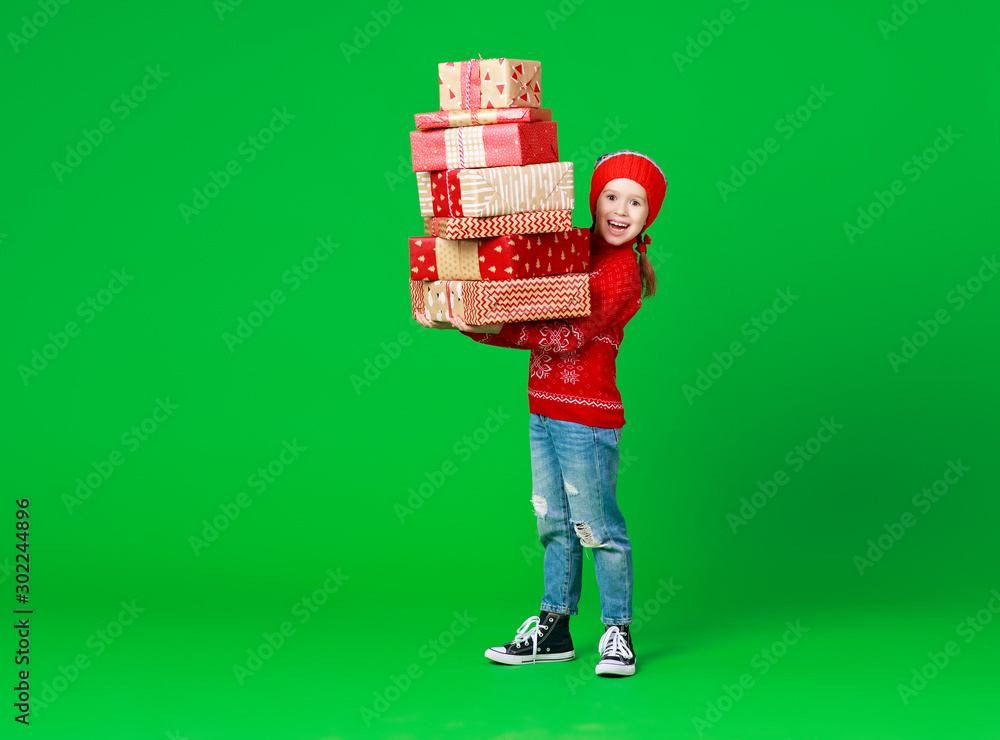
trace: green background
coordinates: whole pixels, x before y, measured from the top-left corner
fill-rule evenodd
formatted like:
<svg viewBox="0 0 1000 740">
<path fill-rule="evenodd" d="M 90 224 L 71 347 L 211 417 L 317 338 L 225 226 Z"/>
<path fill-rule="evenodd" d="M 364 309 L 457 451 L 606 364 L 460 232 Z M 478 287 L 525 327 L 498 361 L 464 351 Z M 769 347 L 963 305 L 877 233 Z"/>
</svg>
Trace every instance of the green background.
<svg viewBox="0 0 1000 740">
<path fill-rule="evenodd" d="M 998 557 L 998 280 L 975 281 L 998 247 L 998 61 L 995 5 L 890 2 L 779 6 L 743 0 L 682 4 L 574 2 L 450 7 L 424 2 L 176 4 L 54 3 L 15 1 L 0 10 L 3 118 L 0 247 L 6 532 L 0 553 L 2 598 L 14 609 L 15 499 L 30 498 L 32 701 L 40 702 L 29 729 L 13 722 L 13 689 L 4 690 L 4 735 L 43 738 L 647 738 L 1000 738 L 996 707 Z M 530 502 L 525 353 L 478 346 L 455 334 L 421 329 L 408 315 L 406 238 L 421 232 L 407 138 L 416 113 L 437 109 L 436 64 L 482 55 L 542 60 L 544 103 L 558 120 L 561 158 L 576 163 L 577 225 L 589 226 L 586 198 L 595 155 L 624 147 L 653 155 L 671 182 L 650 248 L 661 286 L 629 325 L 617 375 L 627 415 L 618 493 L 634 547 L 637 673 L 630 681 L 594 679 L 600 605 L 588 560 L 573 663 L 511 668 L 488 664 L 481 651 L 510 639 L 541 598 L 541 565 Z M 234 159 L 240 170 L 198 214 L 185 218 L 181 208 Z M 789 480 L 742 524 L 728 517 L 780 470 Z M 855 559 L 905 516 L 913 525 L 861 574 Z M 898 688 L 953 642 L 948 664 L 905 702 Z M 283 301 L 238 345 L 224 339 L 277 289 Z M 904 365 L 889 360 L 940 310 L 947 319 Z M 113 127 L 70 172 L 55 173 L 84 138 L 107 118 Z M 270 125 L 275 107 L 295 116 L 250 161 L 246 142 Z M 915 498 L 958 462 L 970 469 L 936 501 Z M 156 66 L 166 75 L 123 119 L 123 99 Z M 67 498 L 111 456 L 122 462 L 87 498 Z M 898 179 L 906 189 L 869 225 L 860 214 Z M 256 471 L 279 459 L 285 443 L 303 449 L 262 488 Z M 281 645 L 248 676 L 234 673 L 268 637 Z M 14 686 L 16 632 L 7 629 L 1 682 Z M 781 289 L 798 296 L 784 314 L 766 314 Z M 702 371 L 716 376 L 698 397 L 684 394 Z M 132 277 L 120 293 L 103 293 L 117 269 Z M 831 439 L 813 440 L 825 418 L 843 426 Z M 324 262 L 307 261 L 324 239 L 338 245 Z M 129 437 L 166 400 L 177 408 Z M 789 621 L 808 630 L 795 644 L 781 643 Z M 745 164 L 772 137 L 766 163 Z M 737 340 L 744 353 L 712 367 Z M 911 161 L 939 142 L 922 171 Z M 830 95 L 809 111 L 813 86 Z M 288 270 L 315 267 L 297 286 Z M 748 321 L 772 321 L 754 340 Z M 46 349 L 72 321 L 79 331 Z M 960 305 L 952 290 L 979 290 Z M 108 303 L 88 314 L 88 297 Z"/>
</svg>

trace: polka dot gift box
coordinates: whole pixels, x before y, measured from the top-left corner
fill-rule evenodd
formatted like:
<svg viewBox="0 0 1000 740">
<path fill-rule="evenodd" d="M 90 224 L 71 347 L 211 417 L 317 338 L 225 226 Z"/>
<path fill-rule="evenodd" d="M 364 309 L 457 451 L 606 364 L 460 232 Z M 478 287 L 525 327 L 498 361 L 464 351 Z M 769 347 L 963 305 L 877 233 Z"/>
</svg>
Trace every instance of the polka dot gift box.
<svg viewBox="0 0 1000 740">
<path fill-rule="evenodd" d="M 498 167 L 502 166 L 554 162 L 558 160 L 556 121 L 542 121 L 533 123 L 498 123 L 489 125 L 454 127 L 423 131 L 417 130 L 410 133 L 413 168 L 414 172 L 443 170 L 453 168 Z"/>
</svg>

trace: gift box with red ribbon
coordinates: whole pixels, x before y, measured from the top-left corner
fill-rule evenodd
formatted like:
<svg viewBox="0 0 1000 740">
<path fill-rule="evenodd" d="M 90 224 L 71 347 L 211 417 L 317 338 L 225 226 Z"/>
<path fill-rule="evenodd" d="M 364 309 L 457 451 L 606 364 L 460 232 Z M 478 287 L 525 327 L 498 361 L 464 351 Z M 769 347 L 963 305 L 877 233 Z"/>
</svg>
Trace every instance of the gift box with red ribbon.
<svg viewBox="0 0 1000 740">
<path fill-rule="evenodd" d="M 558 161 L 557 124 L 553 121 L 541 121 L 533 123 L 520 122 L 411 131 L 412 168 L 416 172 L 441 170 L 453 168 L 496 167 L 553 162 Z"/>
<path fill-rule="evenodd" d="M 520 107 L 541 108 L 541 70 L 539 61 L 499 58 L 491 58 L 439 64 L 439 93 L 441 110 L 508 108 Z"/>
<path fill-rule="evenodd" d="M 456 169 L 417 173 L 419 203 L 421 216 L 477 218 L 538 211 L 573 210 L 573 162 L 553 162 L 542 164 L 490 168 Z"/>
</svg>

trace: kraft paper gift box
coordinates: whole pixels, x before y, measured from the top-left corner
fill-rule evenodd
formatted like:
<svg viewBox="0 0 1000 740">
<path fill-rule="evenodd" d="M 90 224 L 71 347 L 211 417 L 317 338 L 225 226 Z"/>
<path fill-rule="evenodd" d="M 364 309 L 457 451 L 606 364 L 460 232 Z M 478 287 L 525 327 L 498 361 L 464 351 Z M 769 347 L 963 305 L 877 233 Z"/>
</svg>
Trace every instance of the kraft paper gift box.
<svg viewBox="0 0 1000 740">
<path fill-rule="evenodd" d="M 416 128 L 421 130 L 484 125 L 499 123 L 552 121 L 552 109 L 522 108 L 495 108 L 489 109 L 455 110 L 430 112 L 415 115 L 415 122 Z"/>
<path fill-rule="evenodd" d="M 572 227 L 572 211 L 538 211 L 480 218 L 440 217 L 425 217 L 424 222 L 424 235 L 440 237 L 446 239 L 472 239 L 514 234 L 536 234 L 569 231 Z"/>
<path fill-rule="evenodd" d="M 521 235 L 508 235 L 485 239 L 452 240 L 432 237 L 414 237 L 409 239 L 410 253 L 410 280 L 507 280 L 540 276 L 587 272 L 589 268 L 589 229 L 576 228 L 560 233 Z"/>
<path fill-rule="evenodd" d="M 587 316 L 590 312 L 589 273 L 576 274 L 497 281 L 490 280 L 482 281 L 410 281 L 411 301 L 414 317 L 420 313 L 433 321 L 444 322 L 456 316 L 473 325 Z"/>
<path fill-rule="evenodd" d="M 534 165 L 447 170 L 417 173 L 418 191 L 421 213 L 425 217 L 448 217 L 479 218 L 537 211 L 573 210 L 573 162 L 553 162 Z"/>
<path fill-rule="evenodd" d="M 498 58 L 439 63 L 439 93 L 441 110 L 508 108 L 520 107 L 541 108 L 541 66 L 539 61 Z"/>
<path fill-rule="evenodd" d="M 521 122 L 411 131 L 412 168 L 416 172 L 457 168 L 495 167 L 553 162 L 558 161 L 557 123 L 552 120 L 532 123 Z"/>
</svg>

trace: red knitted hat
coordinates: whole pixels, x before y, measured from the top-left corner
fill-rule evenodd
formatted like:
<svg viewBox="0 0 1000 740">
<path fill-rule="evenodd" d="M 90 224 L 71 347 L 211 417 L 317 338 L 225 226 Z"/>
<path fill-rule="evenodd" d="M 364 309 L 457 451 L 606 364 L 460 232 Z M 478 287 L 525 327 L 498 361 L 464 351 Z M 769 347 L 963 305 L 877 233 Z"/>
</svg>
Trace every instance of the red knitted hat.
<svg viewBox="0 0 1000 740">
<path fill-rule="evenodd" d="M 635 151 L 624 150 L 603 155 L 597 159 L 592 177 L 590 195 L 590 207 L 592 218 L 596 218 L 596 206 L 598 197 L 608 182 L 620 178 L 630 179 L 642 185 L 646 192 L 648 199 L 649 214 L 645 228 L 649 227 L 655 219 L 661 207 L 667 187 L 665 175 L 658 165 L 649 157 Z"/>
</svg>

